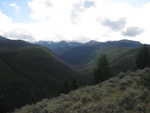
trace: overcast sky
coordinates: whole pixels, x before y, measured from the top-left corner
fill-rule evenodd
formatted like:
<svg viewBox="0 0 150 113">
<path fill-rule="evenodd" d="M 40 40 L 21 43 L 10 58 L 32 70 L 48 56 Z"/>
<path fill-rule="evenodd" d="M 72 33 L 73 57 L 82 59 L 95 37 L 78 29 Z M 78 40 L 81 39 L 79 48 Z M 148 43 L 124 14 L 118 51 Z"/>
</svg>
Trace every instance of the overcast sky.
<svg viewBox="0 0 150 113">
<path fill-rule="evenodd" d="M 31 41 L 46 40 L 50 40 L 57 41 L 61 40 L 78 41 L 82 41 L 82 42 L 90 40 L 106 41 L 111 40 L 116 40 L 127 39 L 140 41 L 146 43 L 150 43 L 150 0 L 0 0 L 0 34 L 14 39 L 19 39 Z"/>
</svg>

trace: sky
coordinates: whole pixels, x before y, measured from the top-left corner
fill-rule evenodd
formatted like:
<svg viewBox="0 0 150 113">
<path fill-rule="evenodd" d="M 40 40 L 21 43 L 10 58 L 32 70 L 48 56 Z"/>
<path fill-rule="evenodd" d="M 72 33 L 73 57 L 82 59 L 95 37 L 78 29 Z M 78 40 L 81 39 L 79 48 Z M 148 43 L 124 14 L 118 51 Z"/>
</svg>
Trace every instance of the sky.
<svg viewBox="0 0 150 113">
<path fill-rule="evenodd" d="M 11 39 L 17 39 L 29 41 L 37 41 L 41 40 L 54 41 L 59 41 L 63 40 L 70 41 L 76 41 L 85 42 L 91 40 L 103 41 L 118 40 L 126 39 L 138 41 L 145 43 L 150 43 L 150 0 L 0 0 L 0 35 L 7 37 Z"/>
</svg>

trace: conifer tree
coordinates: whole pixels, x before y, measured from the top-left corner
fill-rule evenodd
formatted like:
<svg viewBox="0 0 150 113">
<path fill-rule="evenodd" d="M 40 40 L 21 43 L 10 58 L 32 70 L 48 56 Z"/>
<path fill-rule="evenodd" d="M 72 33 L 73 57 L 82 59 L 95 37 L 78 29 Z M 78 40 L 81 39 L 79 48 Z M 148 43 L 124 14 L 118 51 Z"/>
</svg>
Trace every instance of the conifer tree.
<svg viewBox="0 0 150 113">
<path fill-rule="evenodd" d="M 103 55 L 99 58 L 97 66 L 94 72 L 95 83 L 98 83 L 106 80 L 110 78 L 111 77 L 112 77 L 111 69 L 110 68 L 106 55 Z"/>
<path fill-rule="evenodd" d="M 74 90 L 78 88 L 78 85 L 77 80 L 74 79 L 72 82 L 71 89 Z"/>
<path fill-rule="evenodd" d="M 138 53 L 136 59 L 136 64 L 137 68 L 142 69 L 146 67 L 150 67 L 150 55 L 149 50 L 147 45 L 145 45 L 142 47 L 141 48 Z"/>
<path fill-rule="evenodd" d="M 63 91 L 64 93 L 68 93 L 70 90 L 70 85 L 68 80 L 67 79 L 64 83 L 64 87 Z"/>
</svg>

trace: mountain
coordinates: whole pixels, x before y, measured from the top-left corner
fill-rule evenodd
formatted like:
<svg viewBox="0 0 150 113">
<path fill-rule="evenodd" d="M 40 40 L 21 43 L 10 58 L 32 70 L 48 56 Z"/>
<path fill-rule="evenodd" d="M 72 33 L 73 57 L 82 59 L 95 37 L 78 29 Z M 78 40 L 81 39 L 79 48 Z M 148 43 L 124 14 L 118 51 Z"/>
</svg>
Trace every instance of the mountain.
<svg viewBox="0 0 150 113">
<path fill-rule="evenodd" d="M 100 43 L 96 42 L 94 44 L 92 40 L 92 42 L 85 43 L 84 45 L 80 46 L 70 49 L 69 50 L 64 52 L 61 56 L 61 57 L 65 62 L 74 66 L 80 65 L 84 65 L 89 63 L 92 60 L 96 58 L 97 54 L 98 53 L 102 52 L 107 48 L 111 49 L 114 48 L 136 48 L 142 45 L 141 44 L 141 43 L 133 41 L 126 40 L 123 40 L 119 41 L 112 41 L 103 43 L 99 42 Z"/>
<path fill-rule="evenodd" d="M 35 44 L 47 47 L 52 50 L 55 54 L 60 55 L 69 49 L 80 46 L 81 44 L 82 46 L 82 43 L 76 42 L 72 42 L 62 41 L 58 42 L 48 41 L 38 41 L 40 42 L 36 42 Z"/>
<path fill-rule="evenodd" d="M 96 58 L 97 54 L 101 52 L 107 48 L 111 49 L 114 48 L 136 48 L 142 45 L 140 42 L 128 40 L 113 41 L 103 42 L 99 42 L 92 40 L 86 43 L 67 42 L 62 41 L 62 42 L 49 43 L 47 42 L 41 44 L 40 41 L 38 44 L 45 46 L 53 50 L 53 52 L 60 56 L 61 59 L 68 64 L 72 65 L 73 66 L 82 66 L 89 63 L 92 60 Z"/>
<path fill-rule="evenodd" d="M 26 104 L 30 104 L 39 100 L 43 98 L 58 96 L 64 87 L 64 82 L 67 81 L 72 81 L 76 79 L 80 80 L 79 79 L 79 74 L 73 70 L 69 67 L 49 50 L 47 48 L 31 44 L 30 43 L 18 40 L 11 40 L 0 37 L 0 111 L 1 113 L 6 112 L 15 108 L 20 107 Z"/>
<path fill-rule="evenodd" d="M 42 101 L 32 105 L 28 105 L 22 108 L 15 111 L 14 113 L 149 113 L 150 111 L 150 106 L 149 108 L 150 102 L 150 86 L 149 82 L 150 78 L 150 69 L 146 67 L 146 69 L 133 72 L 121 73 L 115 77 L 103 82 L 98 84 L 94 86 L 89 86 L 73 91 L 66 95 L 62 94 L 62 95 L 56 98 L 50 99 L 45 99 Z"/>
<path fill-rule="evenodd" d="M 96 66 L 97 65 L 97 61 L 101 55 L 105 54 L 107 57 L 109 61 L 110 65 L 112 69 L 115 74 L 120 72 L 124 72 L 130 70 L 135 70 L 136 68 L 135 58 L 140 48 L 141 47 L 135 48 L 118 48 L 114 47 L 116 48 L 104 48 L 100 50 L 98 50 L 95 54 L 94 59 L 91 59 L 86 65 L 82 66 L 82 69 L 78 69 L 84 72 L 92 74 L 92 72 Z"/>
<path fill-rule="evenodd" d="M 142 43 L 135 41 L 127 40 L 113 41 L 103 42 L 99 42 L 92 40 L 86 43 L 82 43 L 82 44 L 75 47 L 69 47 L 64 51 L 61 52 L 53 50 L 54 53 L 58 54 L 57 52 L 59 52 L 59 57 L 61 59 L 66 63 L 70 65 L 71 67 L 84 75 L 86 75 L 86 80 L 89 82 L 93 81 L 93 71 L 97 64 L 97 61 L 100 56 L 104 54 L 106 54 L 108 58 L 112 71 L 113 69 L 114 75 L 120 72 L 124 72 L 130 70 L 132 71 L 136 69 L 135 58 L 137 53 L 139 49 L 142 45 Z M 65 46 L 62 47 L 66 48 Z M 56 41 L 55 43 L 57 43 Z M 61 48 L 60 49 L 61 51 Z"/>
</svg>

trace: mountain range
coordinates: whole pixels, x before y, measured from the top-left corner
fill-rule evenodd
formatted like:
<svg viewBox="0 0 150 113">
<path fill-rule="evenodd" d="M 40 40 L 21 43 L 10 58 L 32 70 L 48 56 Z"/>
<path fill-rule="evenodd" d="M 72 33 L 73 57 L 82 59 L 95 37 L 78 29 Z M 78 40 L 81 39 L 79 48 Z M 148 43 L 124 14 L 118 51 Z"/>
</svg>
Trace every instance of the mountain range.
<svg viewBox="0 0 150 113">
<path fill-rule="evenodd" d="M 97 53 L 95 52 L 100 51 L 100 53 L 102 49 L 105 50 L 103 49 L 110 48 L 108 49 L 115 48 L 136 48 L 141 46 L 142 44 L 140 42 L 128 40 L 113 41 L 103 42 L 99 42 L 91 40 L 91 41 L 85 43 L 73 42 L 68 42 L 64 41 L 56 42 L 40 41 L 35 44 L 41 45 L 47 47 L 53 51 L 56 54 L 64 61 L 69 64 L 74 66 L 87 64 L 95 57 Z"/>
<path fill-rule="evenodd" d="M 113 69 L 115 73 L 117 73 L 131 69 L 130 70 L 136 69 L 135 68 L 135 61 L 134 57 L 136 54 L 138 50 L 143 44 L 139 42 L 130 40 L 111 41 L 105 42 L 100 42 L 91 40 L 91 41 L 85 43 L 71 42 L 62 41 L 64 42 L 48 42 L 42 43 L 38 42 L 35 44 L 43 45 L 41 46 L 47 47 L 52 50 L 55 54 L 59 56 L 59 58 L 63 60 L 64 62 L 68 64 L 75 69 L 80 72 L 82 72 L 86 74 L 91 75 L 94 68 L 95 68 L 97 60 L 102 54 L 106 54 Z"/>
<path fill-rule="evenodd" d="M 66 93 L 64 90 L 68 87 L 68 83 L 74 83 L 80 87 L 84 87 L 85 85 L 89 85 L 93 84 L 94 77 L 93 72 L 97 65 L 97 61 L 101 55 L 105 54 L 107 57 L 114 76 L 112 79 L 117 79 L 114 77 L 118 77 L 118 73 L 122 72 L 133 71 L 137 70 L 135 59 L 136 55 L 140 48 L 143 44 L 139 42 L 128 40 L 112 41 L 104 42 L 90 41 L 86 43 L 72 42 L 60 41 L 62 42 L 52 42 L 42 41 L 34 43 L 31 43 L 20 40 L 9 40 L 4 37 L 0 36 L 0 107 L 0 112 L 4 113 L 15 109 L 27 104 L 33 104 L 40 101 L 44 98 L 52 98 L 58 96 L 62 93 Z M 59 111 L 62 108 L 65 110 L 60 113 L 66 112 L 71 113 L 66 111 L 67 107 L 61 107 L 66 105 L 65 102 L 69 102 L 67 100 L 61 101 L 61 100 L 65 99 L 60 96 L 59 99 L 55 98 L 51 100 L 44 100 L 36 105 L 25 107 L 15 113 L 29 113 L 28 109 L 32 113 L 49 113 L 47 112 L 59 113 L 55 109 Z M 53 109 L 47 110 L 50 108 L 41 108 L 39 106 L 46 105 L 54 107 L 54 112 Z M 75 107 L 72 102 L 69 104 L 73 105 L 69 107 L 68 110 L 73 110 L 71 109 Z M 106 85 L 110 84 L 111 78 L 105 83 Z M 82 95 L 82 90 L 77 90 L 78 93 Z M 92 92 L 94 93 L 88 96 L 100 94 L 98 93 Z M 41 109 L 34 111 L 36 106 Z M 57 106 L 57 101 L 63 104 Z M 89 92 L 93 93 L 91 92 L 92 88 L 89 88 Z M 74 93 L 76 99 L 76 92 L 72 92 Z M 79 95 L 79 98 L 82 98 L 82 96 Z M 102 87 L 102 89 L 108 90 L 106 89 Z M 54 105 L 48 103 L 54 103 Z M 123 81 L 125 79 L 120 79 Z M 92 87 L 97 87 L 96 85 Z M 85 90 L 87 88 L 82 88 Z M 83 95 L 84 97 L 84 90 Z M 86 102 L 86 95 L 85 100 Z M 117 84 L 120 85 L 120 83 Z M 91 101 L 88 102 L 91 103 Z"/>
</svg>

